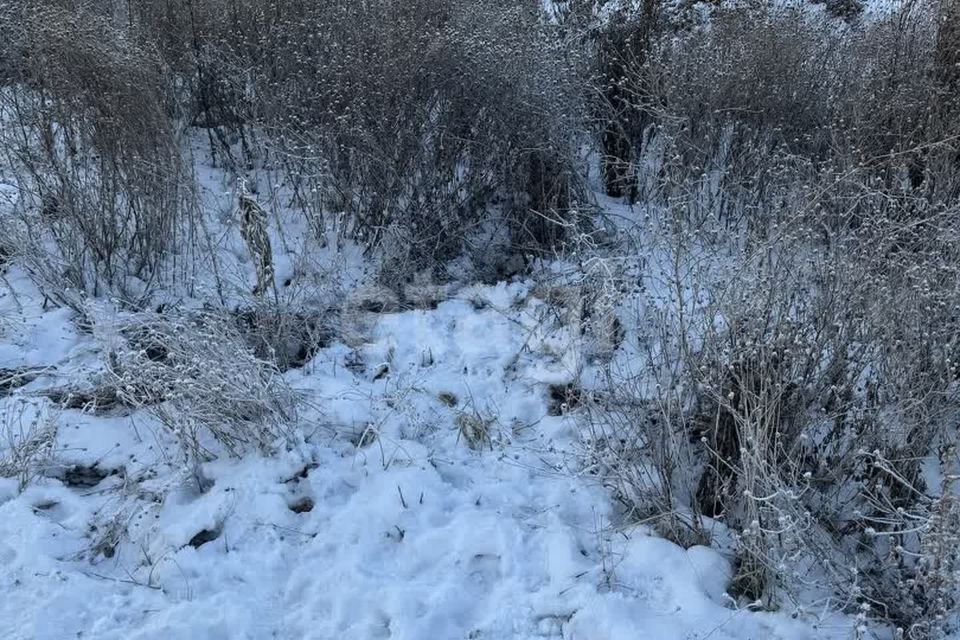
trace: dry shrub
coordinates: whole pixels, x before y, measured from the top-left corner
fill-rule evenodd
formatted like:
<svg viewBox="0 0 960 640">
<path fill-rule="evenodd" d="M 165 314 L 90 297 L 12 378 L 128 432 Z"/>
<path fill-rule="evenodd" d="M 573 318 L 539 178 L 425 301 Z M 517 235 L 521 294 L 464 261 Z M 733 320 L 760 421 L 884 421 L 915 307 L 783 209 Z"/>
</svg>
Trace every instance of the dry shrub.
<svg viewBox="0 0 960 640">
<path fill-rule="evenodd" d="M 225 17 L 205 21 L 210 36 L 202 40 L 218 59 L 217 67 L 204 66 L 233 91 L 224 95 L 228 109 L 242 114 L 266 145 L 270 164 L 281 171 L 294 193 L 294 205 L 304 211 L 321 238 L 330 227 L 374 250 L 389 243 L 390 270 L 405 277 L 460 253 L 465 237 L 490 217 L 521 246 L 539 248 L 560 242 L 584 193 L 575 161 L 580 106 L 576 55 L 528 3 L 505 0 L 490 2 L 418 0 L 399 2 L 283 3 L 240 3 Z"/>
<path fill-rule="evenodd" d="M 248 451 L 270 452 L 287 436 L 296 416 L 296 395 L 287 385 L 274 365 L 253 355 L 231 318 L 214 313 L 193 313 L 179 318 L 146 313 L 128 317 L 114 324 L 102 323 L 98 328 L 108 349 L 108 370 L 115 384 L 118 396 L 126 405 L 146 407 L 173 433 L 192 460 L 199 461 L 215 456 L 219 446 L 232 456 Z"/>
<path fill-rule="evenodd" d="M 55 415 L 43 406 L 21 399 L 6 399 L 0 412 L 0 477 L 13 477 L 17 479 L 19 490 L 23 491 L 30 483 L 44 472 L 52 463 L 57 430 Z"/>
<path fill-rule="evenodd" d="M 627 22 L 638 35 L 627 38 L 619 25 L 615 42 L 634 43 L 637 37 L 651 42 L 638 52 L 624 44 L 617 59 L 618 100 L 630 106 L 627 121 L 642 124 L 627 128 L 639 196 L 663 203 L 697 189 L 703 214 L 722 216 L 734 225 L 748 216 L 767 215 L 768 190 L 779 175 L 767 167 L 781 165 L 788 176 L 795 171 L 844 173 L 861 169 L 890 190 L 902 183 L 931 192 L 935 199 L 947 199 L 957 192 L 949 158 L 956 158 L 958 121 L 957 97 L 937 79 L 937 8 L 925 2 L 908 3 L 895 12 L 855 26 L 840 26 L 800 7 L 772 9 L 737 6 L 712 10 L 709 22 L 685 23 L 661 8 L 659 34 L 652 39 L 639 16 Z"/>
<path fill-rule="evenodd" d="M 936 72 L 936 10 L 917 2 L 872 23 L 842 29 L 799 11 L 732 8 L 715 11 L 708 27 L 686 26 L 656 42 L 646 59 L 623 74 L 634 105 L 652 121 L 636 144 L 638 187 L 656 211 L 638 241 L 650 262 L 645 283 L 650 297 L 632 322 L 646 344 L 624 370 L 611 367 L 608 384 L 591 408 L 591 469 L 612 486 L 634 518 L 656 522 L 661 531 L 686 544 L 712 534 L 731 537 L 738 554 L 732 594 L 776 608 L 814 587 L 833 592 L 852 612 L 880 617 L 913 638 L 937 637 L 955 628 L 958 575 L 949 522 L 956 517 L 952 479 L 957 464 L 951 420 L 956 411 L 960 230 L 957 224 L 957 108 Z"/>
<path fill-rule="evenodd" d="M 6 160 L 16 173 L 19 198 L 15 220 L 4 221 L 6 232 L 15 234 L 25 263 L 53 296 L 66 297 L 69 289 L 96 295 L 108 291 L 134 301 L 141 300 L 158 281 L 175 273 L 171 268 L 187 266 L 181 257 L 191 248 L 184 228 L 193 206 L 192 175 L 182 162 L 177 128 L 170 116 L 161 61 L 152 49 L 136 42 L 88 7 L 64 7 L 53 2 L 0 4 L 0 32 L 6 64 L 6 83 L 0 94 L 0 138 Z"/>
<path fill-rule="evenodd" d="M 934 208 L 904 224 L 891 210 L 879 210 L 872 219 L 845 223 L 824 247 L 820 228 L 808 226 L 806 212 L 718 246 L 716 231 L 680 224 L 656 246 L 667 267 L 653 288 L 675 295 L 650 301 L 660 311 L 649 317 L 650 348 L 634 369 L 610 371 L 610 384 L 593 409 L 593 465 L 638 519 L 657 519 L 661 531 L 686 543 L 709 534 L 715 520 L 730 528 L 737 546 L 738 568 L 732 592 L 777 607 L 788 594 L 811 582 L 849 595 L 851 606 L 869 604 L 873 613 L 905 628 L 950 630 L 952 601 L 947 594 L 957 586 L 953 554 L 931 555 L 950 534 L 939 523 L 952 514 L 954 493 L 925 485 L 930 477 L 951 478 L 956 461 L 949 421 L 957 410 L 955 357 L 960 327 L 953 311 L 960 302 L 960 235 L 954 209 Z M 931 476 L 922 463 L 938 455 L 940 471 Z"/>
<path fill-rule="evenodd" d="M 82 306 L 64 291 L 119 293 L 136 304 L 167 270 L 160 267 L 164 248 L 185 249 L 192 236 L 181 225 L 190 209 L 192 180 L 181 164 L 177 126 L 194 125 L 207 131 L 214 158 L 233 169 L 261 168 L 277 173 L 321 240 L 333 229 L 384 258 L 383 281 L 393 285 L 425 270 L 442 272 L 442 265 L 465 250 L 489 262 L 489 237 L 512 246 L 512 253 L 557 249 L 577 226 L 587 197 L 579 157 L 583 139 L 582 53 L 574 37 L 525 0 L 340 2 L 191 0 L 162 3 L 138 0 L 123 3 L 46 0 L 40 3 L 3 3 L 2 65 L 6 150 L 22 168 L 19 240 L 35 238 L 27 255 L 48 256 L 44 261 L 28 261 L 53 295 Z M 173 266 L 191 266 L 178 253 Z"/>
</svg>

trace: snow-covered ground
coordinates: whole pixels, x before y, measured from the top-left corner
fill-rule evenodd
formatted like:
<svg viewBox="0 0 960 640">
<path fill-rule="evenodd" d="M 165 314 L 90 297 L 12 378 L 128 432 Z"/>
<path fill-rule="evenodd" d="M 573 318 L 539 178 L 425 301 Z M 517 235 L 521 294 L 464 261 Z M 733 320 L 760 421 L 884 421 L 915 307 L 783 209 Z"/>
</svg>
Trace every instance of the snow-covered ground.
<svg viewBox="0 0 960 640">
<path fill-rule="evenodd" d="M 468 287 L 435 309 L 372 316 L 366 342 L 353 348 L 337 342 L 319 352 L 305 368 L 286 373 L 289 383 L 306 395 L 294 447 L 270 458 L 223 459 L 204 465 L 201 482 L 176 462 L 175 446 L 146 412 L 91 415 L 68 409 L 55 414 L 57 470 L 19 492 L 15 479 L 2 480 L 0 493 L 0 637 L 14 639 L 131 638 L 357 638 L 437 639 L 550 637 L 589 640 L 648 638 L 848 638 L 845 625 L 734 608 L 724 592 L 731 566 L 716 552 L 699 546 L 687 550 L 618 521 L 606 491 L 577 474 L 577 424 L 551 407 L 549 385 L 571 382 L 578 366 L 574 341 L 525 284 Z M 6 278 L 17 295 L 4 293 L 5 342 L 0 367 L 47 367 L 63 376 L 86 368 L 96 347 L 63 310 L 42 310 L 28 280 L 13 269 Z M 23 401 L 43 402 L 31 393 L 50 380 L 41 378 L 3 399 L 6 410 Z M 480 438 L 467 438 L 469 428 L 484 430 Z M 97 469 L 92 479 L 79 471 Z"/>
</svg>

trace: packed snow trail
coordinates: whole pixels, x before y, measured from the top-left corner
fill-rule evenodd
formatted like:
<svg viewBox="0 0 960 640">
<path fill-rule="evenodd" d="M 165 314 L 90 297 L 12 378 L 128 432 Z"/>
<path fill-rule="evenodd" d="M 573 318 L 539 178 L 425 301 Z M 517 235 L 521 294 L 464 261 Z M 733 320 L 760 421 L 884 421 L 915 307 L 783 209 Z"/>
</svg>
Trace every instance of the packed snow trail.
<svg viewBox="0 0 960 640">
<path fill-rule="evenodd" d="M 724 593 L 731 567 L 717 552 L 700 546 L 687 550 L 618 521 L 607 492 L 576 473 L 577 425 L 550 403 L 549 385 L 572 383 L 580 365 L 574 339 L 524 284 L 493 287 L 469 287 L 434 309 L 365 317 L 366 341 L 350 346 L 338 342 L 322 350 L 305 368 L 286 374 L 305 399 L 299 441 L 275 456 L 220 460 L 204 465 L 200 480 L 179 465 L 173 442 L 146 413 L 93 416 L 72 409 L 59 413 L 57 447 L 60 469 L 95 468 L 113 473 L 78 485 L 62 476 L 40 478 L 19 495 L 14 479 L 0 480 L 0 637 L 7 639 L 357 639 L 434 640 L 536 638 L 583 640 L 684 639 L 786 639 L 848 637 L 849 628 L 818 626 L 815 620 L 733 609 Z M 62 372 L 83 371 L 94 350 L 64 311 L 43 311 L 34 303 L 14 312 L 20 315 L 0 366 L 48 366 Z M 51 382 L 42 377 L 3 401 L 9 404 Z M 30 284 L 13 273 L 20 300 L 30 299 Z"/>
</svg>

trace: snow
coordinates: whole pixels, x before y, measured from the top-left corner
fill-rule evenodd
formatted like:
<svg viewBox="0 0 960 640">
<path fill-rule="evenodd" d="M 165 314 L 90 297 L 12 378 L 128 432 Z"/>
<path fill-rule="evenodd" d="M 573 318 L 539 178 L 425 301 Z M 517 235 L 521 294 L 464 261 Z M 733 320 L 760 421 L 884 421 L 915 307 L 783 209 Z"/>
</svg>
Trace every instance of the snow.
<svg viewBox="0 0 960 640">
<path fill-rule="evenodd" d="M 51 307 L 46 310 L 37 305 L 22 306 L 19 299 L 24 298 L 34 301 L 42 296 L 22 269 L 14 267 L 3 277 L 6 287 L 0 286 L 0 368 L 35 367 L 44 367 L 62 360 L 77 344 L 77 332 L 75 327 L 71 322 L 74 314 L 70 309 Z"/>
<path fill-rule="evenodd" d="M 205 464 L 199 478 L 183 465 L 169 436 L 148 413 L 94 415 L 67 409 L 59 413 L 56 467 L 21 493 L 12 479 L 0 482 L 0 637 L 14 639 L 325 638 L 563 638 L 578 640 L 847 637 L 848 625 L 808 615 L 766 614 L 735 607 L 724 591 L 732 571 L 727 558 L 703 546 L 686 550 L 619 520 L 606 490 L 577 473 L 578 429 L 572 416 L 549 416 L 549 385 L 573 382 L 581 365 L 574 338 L 523 283 L 466 287 L 435 309 L 368 316 L 366 341 L 354 348 L 337 342 L 321 350 L 306 367 L 285 374 L 306 397 L 297 440 L 276 455 L 224 458 Z M 6 366 L 41 365 L 76 374 L 96 347 L 91 336 L 77 331 L 70 313 L 43 310 L 25 281 L 16 280 L 25 321 L 5 349 Z M 457 428 L 457 415 L 472 414 L 489 426 L 488 438 L 472 448 Z M 69 486 L 63 473 L 74 465 L 94 466 L 109 474 L 93 486 Z M 28 388 L 2 401 L 40 401 Z"/>
</svg>

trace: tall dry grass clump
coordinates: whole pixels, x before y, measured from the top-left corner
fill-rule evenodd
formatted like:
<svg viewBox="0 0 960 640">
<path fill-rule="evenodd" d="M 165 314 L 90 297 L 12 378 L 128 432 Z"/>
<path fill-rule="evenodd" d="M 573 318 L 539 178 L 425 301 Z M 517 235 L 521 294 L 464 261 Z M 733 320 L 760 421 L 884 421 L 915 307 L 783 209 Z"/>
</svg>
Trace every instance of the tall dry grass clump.
<svg viewBox="0 0 960 640">
<path fill-rule="evenodd" d="M 112 25 L 109 19 L 88 6 L 67 7 L 54 2 L 6 3 L 0 5 L 0 38 L 3 49 L 3 87 L 0 93 L 0 137 L 5 161 L 15 176 L 19 199 L 4 226 L 4 233 L 15 237 L 23 259 L 50 296 L 77 306 L 76 295 L 111 293 L 137 302 L 159 281 L 173 279 L 177 267 L 186 268 L 185 257 L 190 248 L 189 228 L 194 204 L 191 172 L 183 163 L 178 126 L 173 119 L 162 63 L 153 48 Z"/>
</svg>

